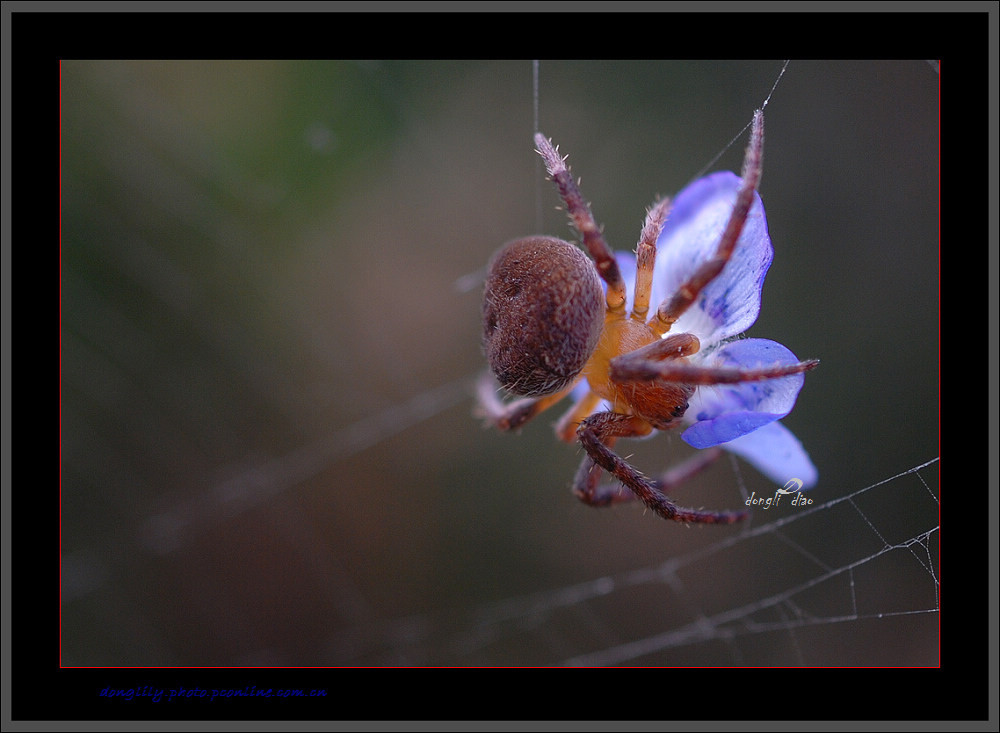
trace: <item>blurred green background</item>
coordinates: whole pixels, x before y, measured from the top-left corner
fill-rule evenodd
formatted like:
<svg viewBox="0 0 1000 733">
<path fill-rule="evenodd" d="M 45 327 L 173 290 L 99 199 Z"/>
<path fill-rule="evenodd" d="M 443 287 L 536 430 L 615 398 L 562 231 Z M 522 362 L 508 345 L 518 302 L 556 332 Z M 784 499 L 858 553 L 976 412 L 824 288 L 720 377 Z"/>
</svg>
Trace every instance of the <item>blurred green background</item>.
<svg viewBox="0 0 1000 733">
<path fill-rule="evenodd" d="M 533 152 L 532 62 L 63 61 L 62 68 L 62 662 L 66 665 L 552 665 L 669 632 L 734 609 L 741 633 L 711 632 L 704 641 L 655 643 L 625 663 L 683 665 L 937 665 L 936 534 L 927 553 L 892 553 L 776 607 L 765 599 L 937 526 L 936 465 L 818 514 L 797 535 L 795 525 L 727 546 L 728 539 L 794 513 L 758 512 L 745 527 L 688 529 L 645 515 L 639 506 L 594 512 L 568 492 L 581 450 L 557 442 L 550 431 L 559 407 L 514 437 L 484 429 L 472 415 L 470 383 L 482 369 L 477 275 L 500 243 L 532 232 L 571 235 Z M 767 107 L 762 192 L 776 253 L 753 336 L 776 339 L 802 358 L 821 358 L 785 423 L 802 439 L 821 475 L 811 497 L 820 504 L 887 479 L 938 455 L 938 78 L 927 61 L 791 62 Z M 710 169 L 739 169 L 746 135 L 727 148 L 771 90 L 782 62 L 541 62 L 540 127 L 567 155 L 613 248 L 633 248 L 647 205 Z M 747 465 L 726 460 L 678 492 L 679 503 L 724 510 L 776 489 Z M 648 474 L 688 455 L 677 435 L 621 447 Z M 702 549 L 707 558 L 647 583 L 636 576 Z"/>
</svg>

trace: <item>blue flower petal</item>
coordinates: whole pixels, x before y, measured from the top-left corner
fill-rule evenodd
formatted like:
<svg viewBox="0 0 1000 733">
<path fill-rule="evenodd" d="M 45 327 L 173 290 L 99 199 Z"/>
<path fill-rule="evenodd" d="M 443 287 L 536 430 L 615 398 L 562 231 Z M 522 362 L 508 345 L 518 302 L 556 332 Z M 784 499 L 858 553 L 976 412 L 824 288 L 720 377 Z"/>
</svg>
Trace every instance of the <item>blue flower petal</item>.
<svg viewBox="0 0 1000 733">
<path fill-rule="evenodd" d="M 783 485 L 796 478 L 805 490 L 817 482 L 817 470 L 795 436 L 777 421 L 792 411 L 805 377 L 801 374 L 782 378 L 729 385 L 700 386 L 692 397 L 684 421 L 692 423 L 681 437 L 693 447 L 701 449 L 719 445 L 748 461 L 769 478 Z M 721 273 L 702 290 L 697 301 L 676 321 L 670 333 L 693 333 L 701 340 L 701 351 L 690 360 L 705 367 L 752 368 L 799 362 L 796 356 L 779 343 L 763 339 L 726 340 L 745 332 L 756 320 L 760 311 L 763 282 L 774 255 L 761 198 L 757 193 L 733 255 Z M 738 175 L 721 171 L 694 182 L 676 196 L 658 243 L 650 303 L 651 312 L 678 290 L 700 265 L 713 257 L 729 218 L 741 182 Z M 632 309 L 637 258 L 632 252 L 614 253 L 627 288 L 626 308 Z M 582 396 L 587 386 L 581 382 L 573 396 Z M 606 401 L 598 409 L 612 409 Z"/>
<path fill-rule="evenodd" d="M 697 422 L 682 433 L 682 439 L 690 445 L 698 449 L 704 449 L 726 443 L 753 432 L 768 424 L 780 419 L 784 415 L 747 411 L 740 412 L 730 412 L 711 420 L 704 420 Z"/>
<path fill-rule="evenodd" d="M 630 312 L 634 302 L 635 286 L 635 280 L 637 269 L 637 260 L 634 252 L 615 251 L 614 255 L 626 287 L 626 309 Z M 652 302 L 650 307 L 655 308 L 659 302 Z M 601 282 L 606 293 L 607 287 L 603 280 Z"/>
<path fill-rule="evenodd" d="M 764 278 L 773 258 L 773 249 L 769 238 L 764 210 L 757 193 L 732 257 L 720 274 L 703 289 L 697 301 L 675 324 L 672 331 L 693 333 L 701 339 L 704 348 L 741 333 L 750 327 L 758 317 Z M 719 172 L 697 180 L 677 195 L 657 244 L 657 255 L 653 281 L 652 308 L 669 297 L 691 276 L 700 265 L 713 257 L 731 213 L 741 179 L 731 172 Z"/>
<path fill-rule="evenodd" d="M 685 441 L 699 449 L 726 443 L 756 430 L 787 415 L 793 407 L 804 382 L 803 373 L 776 379 L 699 387 L 691 399 L 685 419 L 695 423 L 681 435 Z M 764 339 L 746 339 L 728 343 L 711 352 L 701 352 L 691 359 L 708 368 L 715 367 L 751 369 L 760 367 L 798 363 L 798 359 L 791 351 L 776 342 Z"/>
<path fill-rule="evenodd" d="M 734 453 L 750 463 L 763 474 L 782 486 L 794 478 L 802 482 L 801 489 L 813 488 L 818 478 L 818 472 L 799 440 L 779 422 L 774 422 L 722 446 L 727 450 Z"/>
</svg>

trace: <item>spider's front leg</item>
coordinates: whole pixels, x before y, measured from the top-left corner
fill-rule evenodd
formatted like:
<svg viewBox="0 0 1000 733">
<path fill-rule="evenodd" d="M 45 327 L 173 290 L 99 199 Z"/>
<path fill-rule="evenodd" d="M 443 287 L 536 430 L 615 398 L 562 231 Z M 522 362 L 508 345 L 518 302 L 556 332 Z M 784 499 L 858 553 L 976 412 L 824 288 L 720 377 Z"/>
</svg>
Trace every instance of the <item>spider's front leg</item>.
<svg viewBox="0 0 1000 733">
<path fill-rule="evenodd" d="M 819 360 L 814 359 L 797 362 L 750 368 L 719 366 L 706 366 L 679 360 L 677 356 L 685 356 L 698 351 L 698 339 L 690 334 L 677 334 L 643 349 L 618 357 L 610 363 L 610 378 L 617 383 L 662 381 L 692 385 L 718 385 L 770 380 L 804 373 L 818 366 Z M 671 339 L 691 341 L 680 350 Z"/>
<path fill-rule="evenodd" d="M 728 524 L 743 520 L 748 512 L 710 512 L 679 507 L 662 492 L 701 469 L 717 457 L 717 452 L 709 451 L 699 455 L 694 461 L 686 464 L 673 477 L 669 486 L 663 481 L 654 481 L 645 476 L 614 452 L 610 447 L 618 437 L 634 437 L 647 434 L 652 427 L 638 417 L 611 412 L 604 412 L 590 416 L 579 425 L 578 436 L 588 455 L 577 473 L 574 491 L 583 502 L 597 506 L 623 501 L 624 497 L 598 487 L 599 469 L 606 471 L 617 479 L 650 509 L 665 519 L 689 523 Z"/>
</svg>

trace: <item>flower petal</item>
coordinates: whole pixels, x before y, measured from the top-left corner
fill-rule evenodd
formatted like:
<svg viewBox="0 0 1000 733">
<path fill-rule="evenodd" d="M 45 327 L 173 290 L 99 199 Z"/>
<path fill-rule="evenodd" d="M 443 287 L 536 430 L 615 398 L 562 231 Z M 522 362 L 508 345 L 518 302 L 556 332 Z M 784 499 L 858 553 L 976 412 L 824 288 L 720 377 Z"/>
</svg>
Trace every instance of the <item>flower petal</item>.
<svg viewBox="0 0 1000 733">
<path fill-rule="evenodd" d="M 690 400 L 685 420 L 695 423 L 682 434 L 683 439 L 695 448 L 704 448 L 726 443 L 756 430 L 787 415 L 793 407 L 804 382 L 803 373 L 780 378 L 734 384 L 700 386 Z M 746 369 L 798 363 L 798 359 L 790 350 L 776 342 L 764 339 L 745 339 L 731 342 L 713 351 L 702 352 L 691 358 L 702 366 Z"/>
<path fill-rule="evenodd" d="M 615 251 L 614 254 L 623 280 L 626 286 L 626 309 L 630 312 L 634 302 L 635 286 L 635 279 L 637 271 L 637 260 L 634 252 Z M 606 292 L 607 286 L 602 279 L 602 284 Z M 657 303 L 653 303 L 652 307 L 656 307 Z"/>
<path fill-rule="evenodd" d="M 703 348 L 743 332 L 755 322 L 759 314 L 763 281 L 774 256 L 761 198 L 755 193 L 753 203 L 742 232 L 731 258 L 721 273 L 703 289 L 697 301 L 674 325 L 672 331 L 694 333 L 702 340 Z M 713 257 L 733 208 L 741 179 L 731 172 L 719 172 L 695 181 L 677 195 L 657 244 L 657 256 L 653 281 L 652 308 L 673 295 L 700 265 Z"/>
<path fill-rule="evenodd" d="M 779 422 L 773 422 L 753 432 L 731 441 L 723 446 L 726 450 L 734 453 L 750 463 L 763 474 L 777 483 L 785 485 L 794 478 L 802 482 L 800 488 L 807 489 L 815 485 L 818 478 L 818 472 L 799 440 L 785 427 Z"/>
</svg>

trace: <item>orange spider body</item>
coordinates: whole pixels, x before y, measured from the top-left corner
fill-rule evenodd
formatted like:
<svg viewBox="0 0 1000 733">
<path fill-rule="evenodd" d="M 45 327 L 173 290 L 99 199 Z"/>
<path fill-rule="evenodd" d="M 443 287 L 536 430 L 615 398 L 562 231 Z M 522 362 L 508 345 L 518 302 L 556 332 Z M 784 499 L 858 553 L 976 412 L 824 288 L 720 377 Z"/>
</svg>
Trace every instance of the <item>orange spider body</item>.
<svg viewBox="0 0 1000 733">
<path fill-rule="evenodd" d="M 582 373 L 587 380 L 592 391 L 610 403 L 613 412 L 638 416 L 650 425 L 650 430 L 654 427 L 661 430 L 669 428 L 686 411 L 693 388 L 685 384 L 650 381 L 634 381 L 620 382 L 611 378 L 611 360 L 658 342 L 661 338 L 652 327 L 635 318 L 608 312 L 598 345 Z"/>
</svg>

